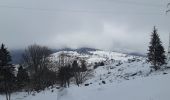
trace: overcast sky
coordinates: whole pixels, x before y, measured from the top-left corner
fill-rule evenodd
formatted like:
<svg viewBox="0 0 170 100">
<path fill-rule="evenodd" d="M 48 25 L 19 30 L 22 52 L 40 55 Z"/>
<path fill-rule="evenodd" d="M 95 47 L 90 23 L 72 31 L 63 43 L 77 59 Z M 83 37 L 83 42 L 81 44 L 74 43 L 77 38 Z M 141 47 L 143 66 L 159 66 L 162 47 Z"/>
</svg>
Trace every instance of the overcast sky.
<svg viewBox="0 0 170 100">
<path fill-rule="evenodd" d="M 165 47 L 167 49 L 169 33 L 170 33 L 170 13 L 166 15 L 165 12 L 168 8 L 166 6 L 169 0 L 0 0 L 0 42 L 6 44 L 8 48 L 13 49 L 24 48 L 29 45 L 35 43 L 48 46 L 52 48 L 56 48 L 69 47 L 73 48 L 86 47 L 91 47 L 101 49 L 109 50 L 134 51 L 132 52 L 146 53 L 152 30 L 154 25 L 158 28 L 158 32 Z"/>
</svg>

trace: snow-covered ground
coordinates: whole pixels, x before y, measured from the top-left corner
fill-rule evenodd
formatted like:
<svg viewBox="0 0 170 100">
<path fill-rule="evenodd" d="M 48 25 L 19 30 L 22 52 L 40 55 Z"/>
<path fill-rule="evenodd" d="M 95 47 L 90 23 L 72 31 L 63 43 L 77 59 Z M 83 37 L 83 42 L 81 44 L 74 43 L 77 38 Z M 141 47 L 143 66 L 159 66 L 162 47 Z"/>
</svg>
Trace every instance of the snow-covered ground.
<svg viewBox="0 0 170 100">
<path fill-rule="evenodd" d="M 12 100 L 169 100 L 170 98 L 170 94 L 169 96 L 170 90 L 170 86 L 169 88 L 170 80 L 170 74 L 158 74 L 160 75 L 156 75 L 143 78 L 140 78 L 132 80 L 124 81 L 120 83 L 112 83 L 93 86 L 86 86 L 88 87 L 83 86 L 79 87 L 75 86 L 74 85 L 69 88 L 68 88 L 61 90 L 54 89 L 54 92 L 51 92 L 51 90 L 48 90 L 35 94 L 35 96 L 30 95 L 26 97 L 24 93 L 13 94 L 12 96 Z M 0 96 L 1 100 L 5 100 L 5 96 Z"/>
<path fill-rule="evenodd" d="M 27 93 L 16 93 L 12 94 L 12 100 L 170 100 L 170 86 L 169 88 L 170 80 L 170 70 L 162 70 L 155 72 L 150 73 L 150 66 L 151 65 L 146 62 L 146 58 L 113 52 L 103 51 L 90 51 L 90 54 L 80 54 L 76 52 L 72 51 L 65 51 L 71 58 L 78 57 L 85 59 L 88 63 L 92 63 L 104 61 L 107 65 L 103 66 L 98 66 L 93 72 L 94 76 L 89 79 L 86 81 L 79 87 L 75 85 L 72 84 L 70 88 L 60 89 L 48 89 L 39 93 L 35 93 L 35 95 L 27 95 Z M 58 53 L 53 54 L 53 60 L 57 60 L 59 55 L 62 52 L 58 52 Z M 4 100 L 6 96 L 0 95 L 0 100 Z M 85 84 L 87 85 L 89 86 L 85 86 Z"/>
<path fill-rule="evenodd" d="M 52 60 L 56 61 L 57 59 L 58 61 L 59 56 L 61 53 L 65 53 L 67 55 L 71 58 L 77 58 L 77 57 L 85 59 L 88 63 L 93 63 L 102 61 L 111 60 L 111 59 L 114 60 L 118 60 L 125 61 L 132 58 L 134 56 L 132 56 L 125 54 L 115 52 L 105 51 L 99 50 L 95 50 L 97 51 L 89 51 L 89 54 L 82 54 L 78 53 L 75 51 L 62 51 L 52 54 Z"/>
</svg>

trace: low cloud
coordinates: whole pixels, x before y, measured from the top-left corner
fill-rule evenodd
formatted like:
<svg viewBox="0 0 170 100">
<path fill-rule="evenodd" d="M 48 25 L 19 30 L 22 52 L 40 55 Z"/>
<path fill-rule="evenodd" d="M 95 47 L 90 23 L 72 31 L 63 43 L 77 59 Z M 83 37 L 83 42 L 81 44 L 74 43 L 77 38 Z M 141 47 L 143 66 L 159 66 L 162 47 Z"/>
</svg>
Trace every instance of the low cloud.
<svg viewBox="0 0 170 100">
<path fill-rule="evenodd" d="M 170 24 L 169 15 L 165 15 L 166 5 L 169 0 L 149 0 L 151 1 L 145 0 L 141 1 L 131 0 L 124 1 L 112 0 L 114 1 L 106 0 L 86 0 L 88 1 L 76 0 L 71 1 L 63 0 L 30 0 L 26 2 L 22 0 L 8 0 L 4 1 L 0 1 L 0 11 L 1 15 L 0 20 L 0 42 L 4 43 L 11 49 L 24 48 L 29 45 L 35 43 L 48 46 L 52 48 L 72 47 L 70 48 L 86 47 L 84 46 L 90 47 L 108 50 L 127 50 L 142 53 L 146 53 L 152 30 L 155 25 L 158 29 L 158 31 L 164 46 L 165 46 L 167 50 L 168 42 L 168 37 Z"/>
</svg>

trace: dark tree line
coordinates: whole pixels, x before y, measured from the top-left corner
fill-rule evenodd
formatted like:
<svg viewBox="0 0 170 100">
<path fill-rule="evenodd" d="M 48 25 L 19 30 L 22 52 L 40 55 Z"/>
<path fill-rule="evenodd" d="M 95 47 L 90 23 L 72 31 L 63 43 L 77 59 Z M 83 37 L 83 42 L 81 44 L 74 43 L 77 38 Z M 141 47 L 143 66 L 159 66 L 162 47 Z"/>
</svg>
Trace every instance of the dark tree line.
<svg viewBox="0 0 170 100">
<path fill-rule="evenodd" d="M 6 45 L 2 44 L 0 50 L 0 93 L 6 94 L 6 100 L 10 100 L 12 92 L 24 90 L 29 92 L 34 91 L 42 90 L 46 87 L 51 86 L 54 84 L 55 84 L 56 78 L 57 77 L 55 72 L 52 71 L 47 68 L 48 64 L 50 64 L 50 60 L 48 58 L 51 53 L 51 52 L 47 47 L 43 47 L 38 45 L 32 45 L 28 47 L 23 55 L 23 57 L 24 63 L 19 66 L 18 71 L 16 71 L 15 66 L 10 63 L 11 61 L 11 57 L 9 52 L 5 46 Z"/>
<path fill-rule="evenodd" d="M 17 91 L 28 91 L 26 92 L 30 93 L 33 91 L 39 91 L 43 90 L 47 87 L 52 86 L 59 83 L 62 87 L 69 87 L 70 83 L 71 82 L 75 82 L 78 86 L 83 83 L 83 82 L 89 74 L 89 72 L 87 69 L 86 61 L 82 60 L 80 61 L 78 65 L 78 61 L 76 59 L 73 63 L 67 61 L 69 61 L 68 59 L 70 58 L 64 59 L 63 60 L 65 61 L 59 63 L 63 63 L 55 66 L 54 66 L 52 61 L 50 59 L 51 51 L 48 47 L 36 45 L 36 44 L 29 46 L 25 50 L 24 54 L 23 55 L 23 63 L 21 64 L 17 67 L 11 64 L 11 57 L 9 51 L 5 48 L 4 44 L 1 45 L 0 54 L 0 93 L 5 93 L 7 98 L 5 99 L 10 100 L 11 93 Z M 57 72 L 50 70 L 51 66 L 60 68 L 57 71 Z M 16 68 L 18 68 L 17 72 Z M 62 58 L 65 57 L 64 55 Z M 75 81 L 70 81 L 73 80 Z"/>
<path fill-rule="evenodd" d="M 87 66 L 84 60 L 81 60 L 80 62 L 81 64 L 79 65 L 77 60 L 74 60 L 72 64 L 70 66 L 70 64 L 63 67 L 60 67 L 58 72 L 58 76 L 61 82 L 60 83 L 62 87 L 66 87 L 68 86 L 69 88 L 70 80 L 73 79 L 77 86 L 78 86 L 84 82 L 87 78 L 87 77 L 91 75 L 91 70 L 89 70 L 88 71 Z"/>
</svg>

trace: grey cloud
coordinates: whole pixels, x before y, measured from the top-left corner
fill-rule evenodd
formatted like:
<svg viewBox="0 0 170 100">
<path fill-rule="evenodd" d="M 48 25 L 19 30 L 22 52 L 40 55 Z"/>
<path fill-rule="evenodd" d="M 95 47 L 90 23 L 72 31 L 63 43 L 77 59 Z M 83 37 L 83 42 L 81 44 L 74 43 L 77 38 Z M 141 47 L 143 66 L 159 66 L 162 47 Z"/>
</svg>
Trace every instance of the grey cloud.
<svg viewBox="0 0 170 100">
<path fill-rule="evenodd" d="M 110 50 L 116 50 L 118 49 L 135 51 L 142 53 L 146 53 L 147 48 L 151 33 L 154 25 L 157 26 L 162 41 L 166 48 L 168 44 L 168 36 L 170 24 L 170 14 L 166 15 L 165 13 L 168 0 L 145 0 L 141 1 L 131 0 L 26 0 L 6 0 L 4 1 L 0 1 L 0 11 L 1 15 L 0 20 L 0 42 L 4 42 L 9 48 L 13 49 L 20 48 L 24 48 L 29 45 L 35 43 L 49 46 L 53 48 L 68 47 L 76 48 L 85 46 L 103 49 Z"/>
</svg>

